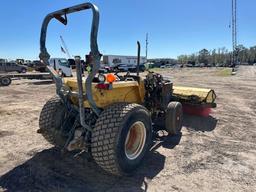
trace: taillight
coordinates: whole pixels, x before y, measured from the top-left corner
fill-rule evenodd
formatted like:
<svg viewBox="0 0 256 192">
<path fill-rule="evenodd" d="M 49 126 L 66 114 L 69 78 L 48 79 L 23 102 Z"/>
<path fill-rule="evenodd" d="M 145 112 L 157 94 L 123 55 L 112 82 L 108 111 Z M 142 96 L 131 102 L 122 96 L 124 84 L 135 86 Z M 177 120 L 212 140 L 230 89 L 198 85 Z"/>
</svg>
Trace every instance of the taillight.
<svg viewBox="0 0 256 192">
<path fill-rule="evenodd" d="M 101 84 L 97 84 L 96 87 L 96 88 L 101 89 L 109 89 L 109 84 L 105 84 L 99 83 Z"/>
</svg>

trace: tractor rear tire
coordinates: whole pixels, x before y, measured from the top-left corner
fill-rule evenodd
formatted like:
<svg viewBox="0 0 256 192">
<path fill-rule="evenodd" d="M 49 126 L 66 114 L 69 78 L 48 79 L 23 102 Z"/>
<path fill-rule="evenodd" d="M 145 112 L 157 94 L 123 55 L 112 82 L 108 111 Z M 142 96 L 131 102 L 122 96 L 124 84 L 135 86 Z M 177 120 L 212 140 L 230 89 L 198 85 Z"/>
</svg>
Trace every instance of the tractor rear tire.
<svg viewBox="0 0 256 192">
<path fill-rule="evenodd" d="M 165 118 L 165 127 L 167 132 L 172 135 L 176 135 L 176 134 L 180 133 L 182 126 L 183 115 L 182 104 L 179 102 L 170 102 L 167 107 Z"/>
<path fill-rule="evenodd" d="M 102 168 L 106 171 L 112 174 L 117 175 L 125 175 L 129 174 L 137 168 L 141 163 L 145 155 L 148 151 L 152 141 L 152 126 L 151 117 L 149 113 L 146 108 L 140 105 L 136 104 L 118 103 L 113 105 L 106 108 L 100 115 L 97 121 L 94 129 L 92 133 L 92 142 L 91 149 L 92 155 L 96 163 Z"/>
<path fill-rule="evenodd" d="M 65 108 L 59 96 L 55 96 L 47 101 L 42 110 L 40 115 L 39 122 L 39 128 L 38 133 L 41 133 L 46 140 L 50 143 L 57 147 L 63 147 L 65 143 L 67 138 L 62 134 L 61 129 L 61 124 L 63 123 L 65 116 Z"/>
</svg>

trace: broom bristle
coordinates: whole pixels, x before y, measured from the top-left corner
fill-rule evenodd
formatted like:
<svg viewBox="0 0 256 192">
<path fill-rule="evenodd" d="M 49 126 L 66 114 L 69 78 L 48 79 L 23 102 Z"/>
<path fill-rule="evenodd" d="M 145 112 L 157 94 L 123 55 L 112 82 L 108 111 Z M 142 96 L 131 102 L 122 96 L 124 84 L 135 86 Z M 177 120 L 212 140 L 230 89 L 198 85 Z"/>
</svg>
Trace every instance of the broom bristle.
<svg viewBox="0 0 256 192">
<path fill-rule="evenodd" d="M 189 105 L 185 104 L 187 105 L 183 105 L 183 112 L 188 114 L 190 115 L 194 115 L 199 116 L 208 117 L 212 111 L 211 108 L 207 107 L 208 108 L 204 107 L 201 107 Z"/>
</svg>

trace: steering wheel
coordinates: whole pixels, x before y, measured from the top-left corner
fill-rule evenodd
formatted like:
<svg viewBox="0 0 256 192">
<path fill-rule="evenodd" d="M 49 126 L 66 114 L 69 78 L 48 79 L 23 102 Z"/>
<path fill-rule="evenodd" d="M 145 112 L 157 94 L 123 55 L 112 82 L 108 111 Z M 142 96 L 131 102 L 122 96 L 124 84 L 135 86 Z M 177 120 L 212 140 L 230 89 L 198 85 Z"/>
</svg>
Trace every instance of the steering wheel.
<svg viewBox="0 0 256 192">
<path fill-rule="evenodd" d="M 117 71 L 113 74 L 118 78 L 119 82 L 120 81 L 124 80 L 124 77 L 120 76 L 121 75 L 117 74 L 121 72 Z"/>
<path fill-rule="evenodd" d="M 114 74 L 118 79 L 116 80 L 121 81 L 134 81 L 134 78 L 132 77 L 128 77 L 130 76 L 130 72 L 128 70 L 127 73 L 123 76 L 122 76 L 117 73 L 120 73 L 120 71 L 116 71 Z"/>
<path fill-rule="evenodd" d="M 130 72 L 128 70 L 125 76 L 124 74 L 124 78 L 125 78 L 130 75 Z"/>
</svg>

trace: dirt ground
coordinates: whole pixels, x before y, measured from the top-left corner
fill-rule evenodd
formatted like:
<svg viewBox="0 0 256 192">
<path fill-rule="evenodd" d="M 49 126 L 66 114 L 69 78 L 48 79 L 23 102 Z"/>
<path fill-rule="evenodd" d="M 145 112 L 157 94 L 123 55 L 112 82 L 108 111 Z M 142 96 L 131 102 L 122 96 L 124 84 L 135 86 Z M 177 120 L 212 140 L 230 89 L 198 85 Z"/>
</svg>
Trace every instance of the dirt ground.
<svg viewBox="0 0 256 192">
<path fill-rule="evenodd" d="M 172 79 L 175 84 L 211 88 L 215 89 L 217 96 L 217 107 L 210 116 L 206 118 L 186 115 L 183 123 L 182 134 L 178 136 L 163 136 L 155 141 L 142 166 L 130 177 L 116 177 L 105 173 L 93 161 L 87 161 L 84 154 L 75 158 L 73 154 L 62 155 L 39 134 L 37 134 L 39 113 L 45 102 L 55 94 L 54 84 L 36 84 L 31 80 L 15 80 L 10 87 L 0 87 L 0 191 L 112 191 L 216 191 L 256 191 L 256 101 L 255 97 L 256 91 L 256 67 L 240 67 L 236 76 L 228 76 L 220 75 L 219 69 L 168 69 L 160 71 L 163 75 Z"/>
</svg>

